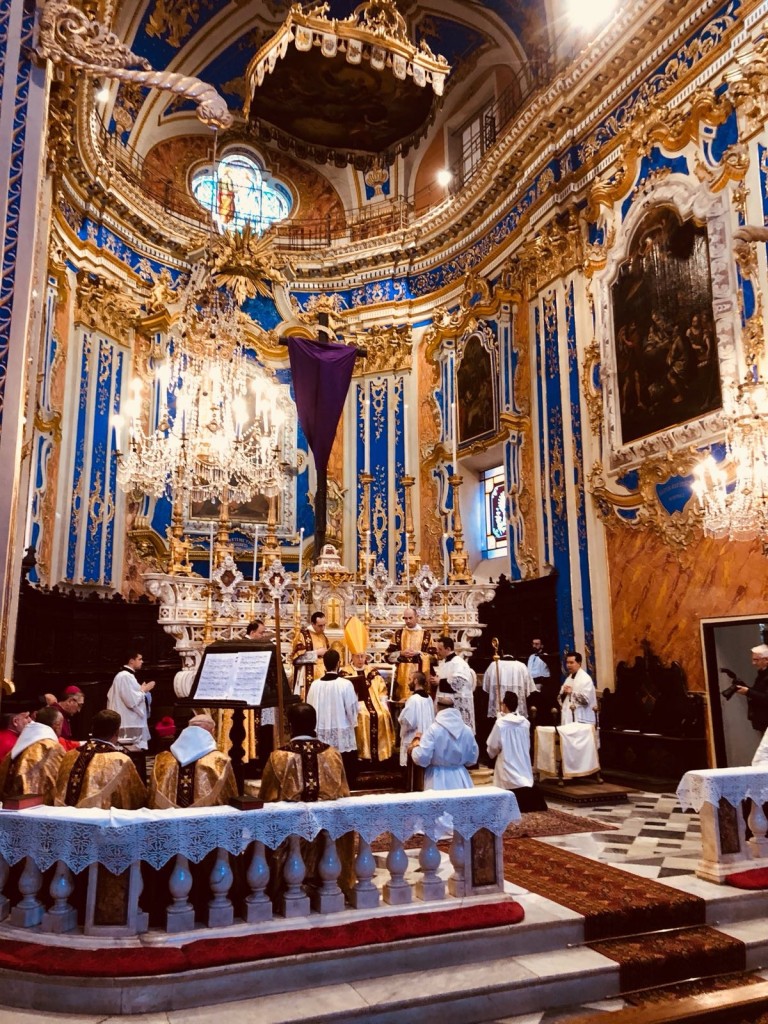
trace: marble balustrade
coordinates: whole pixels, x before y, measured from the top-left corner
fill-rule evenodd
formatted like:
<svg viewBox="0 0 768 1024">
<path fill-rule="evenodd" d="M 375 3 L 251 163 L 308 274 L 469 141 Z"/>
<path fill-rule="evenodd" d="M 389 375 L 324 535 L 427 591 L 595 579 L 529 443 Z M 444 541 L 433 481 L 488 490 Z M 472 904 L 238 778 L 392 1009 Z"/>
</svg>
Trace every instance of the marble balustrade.
<svg viewBox="0 0 768 1024">
<path fill-rule="evenodd" d="M 768 799 L 768 764 L 763 766 L 700 770 L 687 772 L 678 786 L 677 795 L 684 810 L 691 808 L 699 813 L 702 836 L 702 854 L 696 870 L 698 877 L 721 884 L 729 874 L 751 869 L 768 867 L 768 821 L 764 809 Z M 747 838 L 747 825 L 752 836 Z"/>
<path fill-rule="evenodd" d="M 193 930 L 196 921 L 218 928 L 271 921 L 276 916 L 294 919 L 316 914 L 335 914 L 348 906 L 370 915 L 383 906 L 461 899 L 474 894 L 503 899 L 502 835 L 508 823 L 520 818 L 514 795 L 490 786 L 477 790 L 440 793 L 386 794 L 313 804 L 274 804 L 243 812 L 230 807 L 168 811 L 108 811 L 42 807 L 0 812 L 0 920 L 13 927 L 62 933 L 77 930 L 79 904 L 83 935 L 137 935 L 150 929 L 149 916 L 142 907 L 150 902 L 163 922 L 152 926 L 173 934 Z M 446 880 L 436 839 L 446 833 L 445 813 L 453 817 L 454 829 L 449 851 L 451 874 Z M 417 832 L 425 833 L 414 874 L 404 841 Z M 347 860 L 347 891 L 339 887 L 344 856 Z M 378 837 L 385 850 L 375 855 L 371 846 Z M 307 882 L 307 858 L 314 868 L 311 884 Z M 150 884 L 145 901 L 140 900 L 147 878 Z"/>
</svg>

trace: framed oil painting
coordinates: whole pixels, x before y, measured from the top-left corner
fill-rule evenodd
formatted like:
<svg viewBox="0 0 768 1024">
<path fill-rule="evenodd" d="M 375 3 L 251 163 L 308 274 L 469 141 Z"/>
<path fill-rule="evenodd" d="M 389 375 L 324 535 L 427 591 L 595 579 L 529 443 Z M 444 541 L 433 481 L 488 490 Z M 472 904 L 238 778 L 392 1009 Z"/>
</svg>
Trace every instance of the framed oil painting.
<svg viewBox="0 0 768 1024">
<path fill-rule="evenodd" d="M 485 330 L 477 330 L 468 336 L 459 350 L 459 360 L 456 377 L 456 385 L 458 404 L 458 437 L 459 447 L 464 448 L 476 442 L 495 436 L 498 431 L 498 412 L 495 338 L 486 327 Z"/>
<path fill-rule="evenodd" d="M 706 226 L 691 218 L 683 220 L 667 205 L 650 209 L 635 229 L 628 252 L 611 287 L 616 382 L 621 441 L 624 445 L 712 413 L 722 406 L 717 337 L 714 316 L 708 235 Z"/>
</svg>

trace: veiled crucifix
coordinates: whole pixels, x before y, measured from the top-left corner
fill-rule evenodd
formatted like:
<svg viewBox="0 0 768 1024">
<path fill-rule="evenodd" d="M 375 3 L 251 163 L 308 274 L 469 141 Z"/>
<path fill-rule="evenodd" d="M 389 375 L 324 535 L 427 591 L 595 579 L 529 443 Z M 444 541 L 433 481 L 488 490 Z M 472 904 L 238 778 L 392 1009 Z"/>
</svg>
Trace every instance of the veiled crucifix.
<svg viewBox="0 0 768 1024">
<path fill-rule="evenodd" d="M 327 525 L 328 462 L 336 431 L 347 395 L 356 358 L 367 356 L 366 350 L 333 341 L 327 313 L 320 313 L 318 317 L 320 340 L 292 337 L 286 338 L 284 343 L 288 346 L 298 417 L 314 459 L 316 473 L 314 561 L 317 560 L 326 541 Z"/>
</svg>

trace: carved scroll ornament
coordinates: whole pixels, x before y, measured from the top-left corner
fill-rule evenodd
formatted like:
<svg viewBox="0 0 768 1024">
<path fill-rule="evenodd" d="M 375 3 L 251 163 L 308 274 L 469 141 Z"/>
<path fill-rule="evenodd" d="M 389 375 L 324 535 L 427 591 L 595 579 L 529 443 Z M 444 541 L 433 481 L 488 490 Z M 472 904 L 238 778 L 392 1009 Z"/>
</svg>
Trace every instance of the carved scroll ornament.
<svg viewBox="0 0 768 1024">
<path fill-rule="evenodd" d="M 228 128 L 233 120 L 224 100 L 212 86 L 194 77 L 166 71 L 155 71 L 145 59 L 135 54 L 111 31 L 64 0 L 48 0 L 41 13 L 37 54 L 55 64 L 65 64 L 85 70 L 93 75 L 171 92 L 185 97 L 197 105 L 197 116 L 207 127 Z"/>
</svg>

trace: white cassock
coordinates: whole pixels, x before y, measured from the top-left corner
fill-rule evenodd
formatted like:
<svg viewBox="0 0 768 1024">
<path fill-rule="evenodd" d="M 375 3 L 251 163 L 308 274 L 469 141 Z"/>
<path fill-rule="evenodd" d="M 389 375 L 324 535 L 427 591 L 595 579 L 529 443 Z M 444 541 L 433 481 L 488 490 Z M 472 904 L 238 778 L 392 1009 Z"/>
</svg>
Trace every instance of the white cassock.
<svg viewBox="0 0 768 1024">
<path fill-rule="evenodd" d="M 475 733 L 475 718 L 473 693 L 476 680 L 476 675 L 465 660 L 459 656 L 454 654 L 437 664 L 435 671 L 438 680 L 446 680 L 453 689 L 455 709 L 459 711 L 463 720 L 473 733 Z"/>
<path fill-rule="evenodd" d="M 569 676 L 565 679 L 558 698 L 562 702 L 561 717 L 561 724 L 578 723 L 596 724 L 595 706 L 597 702 L 595 685 L 592 679 L 586 671 L 579 669 L 574 676 Z M 572 691 L 569 695 L 565 693 L 563 688 L 568 685 L 572 686 Z"/>
<path fill-rule="evenodd" d="M 478 762 L 478 747 L 474 736 L 455 707 L 447 707 L 439 710 L 434 722 L 429 726 L 412 752 L 413 763 L 425 769 L 424 790 L 444 790 L 473 788 L 473 782 L 466 768 Z"/>
<path fill-rule="evenodd" d="M 525 664 L 517 660 L 500 660 L 490 664 L 486 670 L 483 680 L 483 689 L 489 694 L 488 717 L 495 718 L 501 711 L 501 701 L 507 691 L 514 692 L 518 697 L 518 713 L 527 719 L 527 697 L 536 690 L 535 684 Z"/>
<path fill-rule="evenodd" d="M 107 696 L 107 708 L 120 714 L 121 718 L 119 741 L 127 750 L 136 751 L 147 749 L 150 736 L 148 725 L 149 707 L 146 693 L 141 687 L 133 671 L 125 665 L 115 676 Z"/>
<path fill-rule="evenodd" d="M 359 709 L 357 695 L 353 684 L 347 679 L 334 674 L 329 674 L 312 682 L 307 695 L 307 703 L 314 707 L 317 714 L 317 738 L 343 752 L 357 750 L 355 727 L 357 723 Z"/>
<path fill-rule="evenodd" d="M 411 695 L 406 702 L 399 716 L 400 732 L 400 766 L 407 766 L 407 758 L 408 748 L 417 733 L 424 734 L 435 719 L 435 709 L 433 701 L 426 692 L 420 691 Z"/>
<path fill-rule="evenodd" d="M 504 789 L 511 790 L 533 786 L 533 774 L 530 753 L 530 722 L 519 713 L 508 713 L 496 719 L 487 742 L 488 756 L 496 758 L 494 773 L 494 785 Z"/>
</svg>

